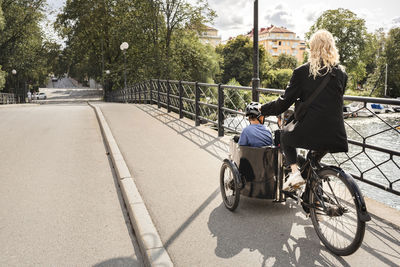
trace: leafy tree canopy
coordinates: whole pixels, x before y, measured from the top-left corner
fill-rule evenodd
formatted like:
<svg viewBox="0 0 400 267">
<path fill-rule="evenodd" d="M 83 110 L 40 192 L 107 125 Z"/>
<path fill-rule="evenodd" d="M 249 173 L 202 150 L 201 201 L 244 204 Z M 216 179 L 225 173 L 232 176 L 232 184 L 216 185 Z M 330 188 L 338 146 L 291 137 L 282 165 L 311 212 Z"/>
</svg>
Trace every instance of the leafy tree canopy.
<svg viewBox="0 0 400 267">
<path fill-rule="evenodd" d="M 273 68 L 276 69 L 295 69 L 297 66 L 297 60 L 294 56 L 287 54 L 280 54 L 276 60 L 273 64 Z"/>
<path fill-rule="evenodd" d="M 317 20 L 314 25 L 311 26 L 310 31 L 306 35 L 306 39 L 310 39 L 311 35 L 320 29 L 325 29 L 332 33 L 335 39 L 337 48 L 338 48 L 341 62 L 347 69 L 350 72 L 358 66 L 358 63 L 361 59 L 366 45 L 367 33 L 364 19 L 358 18 L 356 14 L 347 9 L 340 8 L 338 9 L 325 11 Z"/>
<path fill-rule="evenodd" d="M 385 56 L 388 67 L 388 80 L 387 85 L 389 89 L 387 93 L 393 97 L 400 97 L 400 45 L 399 47 L 400 41 L 400 27 L 394 28 L 389 31 L 385 47 Z"/>
<path fill-rule="evenodd" d="M 214 13 L 209 9 L 206 1 L 199 1 L 197 6 L 190 5 L 184 0 L 142 0 L 128 1 L 96 0 L 88 1 L 68 0 L 62 12 L 58 17 L 55 26 L 58 31 L 67 41 L 63 54 L 67 65 L 66 70 L 73 76 L 82 81 L 90 77 L 101 81 L 104 74 L 103 70 L 110 70 L 111 74 L 105 78 L 110 87 L 119 88 L 122 83 L 124 64 L 124 55 L 120 48 L 121 42 L 126 42 L 130 45 L 126 52 L 126 64 L 128 83 L 139 81 L 153 77 L 169 79 L 173 78 L 180 79 L 190 74 L 192 79 L 209 75 L 209 69 L 205 70 L 204 64 L 197 60 L 214 57 L 204 54 L 206 48 L 198 42 L 196 35 L 192 35 L 193 42 L 186 37 L 196 30 L 202 23 L 212 20 Z"/>
<path fill-rule="evenodd" d="M 47 60 L 48 56 L 42 31 L 41 30 L 40 23 L 43 18 L 43 14 L 46 0 L 33 0 L 29 1 L 23 0 L 0 0 L 1 8 L 3 16 L 0 20 L 2 25 L 0 28 L 0 64 L 6 72 L 11 73 L 12 68 L 18 72 L 15 78 L 13 75 L 7 75 L 5 86 L 7 91 L 21 93 L 24 82 L 40 85 L 44 83 L 50 68 L 47 64 Z M 16 78 L 19 82 L 19 84 L 14 83 Z M 17 85 L 17 89 L 13 88 Z"/>
<path fill-rule="evenodd" d="M 222 73 L 220 81 L 223 83 L 227 83 L 229 81 L 233 78 L 242 85 L 246 86 L 249 85 L 252 79 L 253 71 L 253 43 L 248 37 L 244 36 L 238 36 L 237 38 L 230 40 L 227 44 L 218 46 L 216 50 L 221 57 L 221 69 Z M 271 57 L 266 56 L 265 48 L 261 46 L 259 48 L 260 76 L 263 79 L 267 70 L 271 64 Z"/>
</svg>

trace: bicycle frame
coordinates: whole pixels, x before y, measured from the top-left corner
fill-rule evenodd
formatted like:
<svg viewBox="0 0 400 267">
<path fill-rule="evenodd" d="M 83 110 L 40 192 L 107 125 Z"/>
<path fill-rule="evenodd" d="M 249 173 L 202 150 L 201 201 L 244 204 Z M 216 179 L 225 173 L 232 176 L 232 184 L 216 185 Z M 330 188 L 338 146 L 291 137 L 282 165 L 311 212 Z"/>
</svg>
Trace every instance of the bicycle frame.
<svg viewBox="0 0 400 267">
<path fill-rule="evenodd" d="M 300 170 L 302 173 L 308 171 L 306 179 L 306 184 L 304 190 L 299 192 L 285 192 L 286 195 L 302 203 L 303 207 L 310 208 L 318 208 L 313 204 L 309 203 L 299 196 L 299 193 L 303 193 L 309 190 L 315 190 L 311 186 L 313 181 L 318 181 L 319 177 L 318 173 L 324 170 L 329 169 L 333 170 L 346 179 L 345 180 L 352 189 L 356 192 L 355 197 L 356 203 L 356 207 L 359 213 L 360 219 L 361 221 L 366 222 L 371 220 L 371 218 L 367 211 L 365 202 L 360 190 L 353 177 L 345 172 L 340 168 L 336 166 L 322 166 L 320 163 L 318 158 L 316 158 L 312 155 L 313 151 L 309 151 L 305 160 L 301 165 Z M 326 212 L 327 208 L 326 208 L 324 199 L 317 199 L 325 212 Z M 315 194 L 317 196 L 319 195 Z"/>
</svg>

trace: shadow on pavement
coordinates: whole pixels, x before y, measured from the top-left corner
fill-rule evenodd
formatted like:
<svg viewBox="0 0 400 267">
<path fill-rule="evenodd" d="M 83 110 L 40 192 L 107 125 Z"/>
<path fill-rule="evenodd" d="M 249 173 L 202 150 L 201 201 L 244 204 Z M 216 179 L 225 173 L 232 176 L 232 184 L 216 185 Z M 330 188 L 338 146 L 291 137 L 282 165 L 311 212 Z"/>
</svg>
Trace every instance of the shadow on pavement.
<svg viewBox="0 0 400 267">
<path fill-rule="evenodd" d="M 258 251 L 263 257 L 259 259 L 261 266 L 312 266 L 316 265 L 329 266 L 350 266 L 362 258 L 367 262 L 379 262 L 391 266 L 397 266 L 400 259 L 400 230 L 374 216 L 372 221 L 368 222 L 364 241 L 360 248 L 355 254 L 345 257 L 339 257 L 329 252 L 320 241 L 316 234 L 310 219 L 306 218 L 303 213 L 293 201 L 289 200 L 284 204 L 274 203 L 268 200 L 262 200 L 243 197 L 237 211 L 233 213 L 227 210 L 222 203 L 209 214 L 208 227 L 213 237 L 217 239 L 217 245 L 215 249 L 215 255 L 221 258 L 232 258 L 243 250 Z M 138 108 L 164 124 L 209 153 L 214 157 L 221 160 L 227 157 L 229 146 L 218 137 L 209 134 L 196 127 L 170 115 L 165 111 L 149 105 L 134 105 Z M 166 248 L 171 245 L 174 241 L 219 194 L 219 187 L 205 200 L 165 243 Z"/>
<path fill-rule="evenodd" d="M 243 250 L 247 249 L 251 252 L 256 250 L 263 256 L 259 260 L 262 266 L 313 266 L 317 265 L 326 266 L 350 266 L 343 258 L 335 256 L 327 258 L 322 251 L 327 252 L 327 249 L 321 245 L 319 240 L 309 219 L 306 219 L 304 215 L 297 215 L 298 211 L 297 206 L 290 200 L 286 204 L 274 203 L 269 200 L 260 200 L 244 198 L 236 212 L 229 212 L 222 203 L 211 212 L 208 223 L 209 229 L 213 237 L 217 239 L 217 245 L 215 249 L 215 253 L 218 257 L 225 258 L 231 258 L 238 254 Z M 302 227 L 306 237 L 297 238 L 292 235 L 292 231 L 302 231 Z M 292 229 L 295 227 L 299 229 Z"/>
<path fill-rule="evenodd" d="M 136 107 L 145 112 L 156 119 L 164 124 L 195 144 L 199 147 L 207 152 L 217 159 L 222 160 L 226 158 L 229 152 L 229 144 L 222 141 L 220 137 L 214 136 L 203 131 L 196 127 L 168 114 L 167 112 L 149 105 L 136 105 Z"/>
<path fill-rule="evenodd" d="M 118 258 L 113 258 L 93 265 L 93 267 L 115 267 L 113 266 L 120 267 L 135 267 L 144 266 L 137 261 L 137 260 L 127 257 L 120 257 Z"/>
</svg>

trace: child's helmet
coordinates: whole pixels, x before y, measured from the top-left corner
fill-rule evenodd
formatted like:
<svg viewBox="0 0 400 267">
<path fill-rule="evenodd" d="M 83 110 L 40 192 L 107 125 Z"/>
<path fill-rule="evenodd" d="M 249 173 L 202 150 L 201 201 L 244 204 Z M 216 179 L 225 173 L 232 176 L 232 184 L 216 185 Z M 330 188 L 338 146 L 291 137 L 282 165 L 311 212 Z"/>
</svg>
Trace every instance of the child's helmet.
<svg viewBox="0 0 400 267">
<path fill-rule="evenodd" d="M 245 113 L 246 116 L 250 116 L 258 118 L 261 114 L 261 104 L 257 102 L 252 102 L 246 106 Z"/>
</svg>

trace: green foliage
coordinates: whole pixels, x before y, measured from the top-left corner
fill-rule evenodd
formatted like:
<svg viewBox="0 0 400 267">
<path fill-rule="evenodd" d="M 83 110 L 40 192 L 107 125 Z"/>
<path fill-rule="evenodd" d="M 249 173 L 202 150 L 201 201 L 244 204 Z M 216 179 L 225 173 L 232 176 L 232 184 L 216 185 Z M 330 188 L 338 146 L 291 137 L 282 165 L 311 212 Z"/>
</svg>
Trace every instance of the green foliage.
<svg viewBox="0 0 400 267">
<path fill-rule="evenodd" d="M 15 91 L 14 87 L 17 85 L 20 93 L 24 82 L 37 85 L 45 83 L 49 69 L 52 67 L 47 65 L 48 56 L 42 31 L 41 30 L 40 23 L 43 17 L 43 13 L 45 2 L 44 0 L 33 0 L 29 1 L 21 0 L 14 1 L 6 0 L 0 1 L 4 20 L 0 15 L 0 20 L 4 27 L 0 27 L 0 64 L 7 73 L 10 73 L 13 68 L 17 71 L 16 77 L 7 74 L 5 86 L 7 92 Z M 19 81 L 16 84 L 15 80 Z"/>
<path fill-rule="evenodd" d="M 360 80 L 361 82 L 366 76 L 366 65 L 364 62 L 360 61 L 358 63 L 349 74 L 348 77 L 349 77 L 347 85 L 348 88 L 357 88 Z"/>
<path fill-rule="evenodd" d="M 235 110 L 244 109 L 247 103 L 250 103 L 252 99 L 251 92 L 251 91 L 240 90 L 234 89 L 226 89 L 224 90 L 225 94 L 225 104 L 224 102 L 225 107 Z M 241 84 L 234 78 L 233 78 L 227 82 L 228 85 L 235 86 L 241 86 Z"/>
<path fill-rule="evenodd" d="M 3 0 L 0 0 L 0 34 L 1 32 L 4 28 L 5 23 L 4 18 L 2 7 L 2 4 Z"/>
<path fill-rule="evenodd" d="M 270 71 L 269 69 L 267 76 L 268 78 L 262 82 L 262 87 L 278 89 L 285 89 L 288 84 L 293 73 L 293 69 L 271 69 Z"/>
<path fill-rule="evenodd" d="M 202 45 L 194 32 L 187 31 L 183 31 L 180 35 L 176 37 L 176 42 L 173 43 L 171 66 L 174 71 L 171 75 L 171 79 L 192 80 L 202 82 L 209 82 L 214 83 L 215 75 L 219 73 L 218 55 L 216 53 L 214 48 L 209 45 Z"/>
<path fill-rule="evenodd" d="M 364 19 L 358 18 L 356 14 L 347 9 L 340 8 L 338 9 L 325 11 L 317 20 L 314 25 L 311 26 L 310 31 L 306 34 L 306 38 L 310 39 L 311 35 L 320 29 L 325 29 L 332 33 L 335 38 L 337 49 L 338 47 L 341 62 L 346 68 L 348 72 L 351 72 L 358 67 L 358 63 L 361 59 L 366 45 L 367 33 Z"/>
<path fill-rule="evenodd" d="M 221 45 L 217 47 L 216 51 L 221 57 L 221 62 L 220 62 L 222 74 L 219 82 L 226 83 L 233 78 L 241 84 L 241 85 L 248 86 L 251 82 L 253 74 L 253 43 L 248 37 L 244 36 L 239 36 L 234 39 L 230 40 L 226 45 Z M 267 56 L 264 47 L 260 46 L 259 49 L 260 77 L 263 77 L 268 69 L 271 63 L 270 62 L 271 58 Z"/>
<path fill-rule="evenodd" d="M 122 42 L 127 42 L 130 46 L 126 51 L 126 64 L 128 83 L 132 83 L 153 77 L 168 79 L 182 79 L 208 81 L 213 79 L 213 70 L 217 71 L 216 56 L 211 49 L 199 43 L 198 38 L 194 33 L 203 23 L 211 21 L 215 14 L 208 6 L 207 1 L 199 1 L 196 6 L 190 5 L 184 0 L 151 0 L 122 1 L 106 0 L 99 0 L 85 1 L 71 0 L 66 3 L 62 13 L 58 17 L 55 25 L 57 30 L 67 41 L 67 45 L 63 52 L 68 59 L 66 69 L 71 75 L 82 81 L 86 80 L 90 77 L 101 81 L 103 76 L 103 61 L 105 70 L 110 70 L 112 74 L 105 78 L 110 87 L 119 88 L 123 83 L 124 55 L 119 47 Z"/>
<path fill-rule="evenodd" d="M 275 69 L 290 69 L 294 70 L 297 66 L 297 60 L 294 56 L 287 54 L 280 54 L 272 66 Z"/>
<path fill-rule="evenodd" d="M 6 75 L 6 72 L 2 71 L 1 68 L 2 68 L 0 64 L 0 91 L 4 88 Z"/>
<path fill-rule="evenodd" d="M 388 67 L 388 79 L 387 83 L 388 91 L 387 93 L 392 97 L 400 97 L 400 45 L 399 47 L 400 41 L 400 27 L 394 28 L 389 31 L 385 47 L 385 56 Z"/>
</svg>

